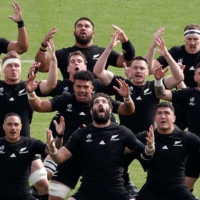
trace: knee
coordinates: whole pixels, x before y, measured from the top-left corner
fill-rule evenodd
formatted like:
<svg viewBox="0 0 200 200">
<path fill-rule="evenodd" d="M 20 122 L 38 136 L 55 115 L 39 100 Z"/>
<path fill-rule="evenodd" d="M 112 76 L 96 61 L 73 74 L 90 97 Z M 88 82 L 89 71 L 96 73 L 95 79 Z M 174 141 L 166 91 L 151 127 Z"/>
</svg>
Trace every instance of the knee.
<svg viewBox="0 0 200 200">
<path fill-rule="evenodd" d="M 72 189 L 67 186 L 63 184 L 52 182 L 51 183 L 49 187 L 49 190 L 50 200 L 59 200 L 63 199 L 63 200 L 67 197 L 71 190 Z"/>
</svg>

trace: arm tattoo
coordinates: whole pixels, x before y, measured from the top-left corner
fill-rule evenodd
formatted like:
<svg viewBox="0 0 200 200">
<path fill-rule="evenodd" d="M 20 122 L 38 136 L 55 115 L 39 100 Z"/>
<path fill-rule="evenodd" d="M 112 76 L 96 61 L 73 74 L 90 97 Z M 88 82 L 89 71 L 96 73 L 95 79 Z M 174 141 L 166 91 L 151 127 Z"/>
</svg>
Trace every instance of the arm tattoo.
<svg viewBox="0 0 200 200">
<path fill-rule="evenodd" d="M 56 137 L 55 141 L 55 145 L 58 150 L 62 145 L 63 143 L 63 138 L 60 138 Z"/>
<path fill-rule="evenodd" d="M 165 86 L 158 87 L 154 86 L 155 92 L 157 97 L 158 96 L 166 96 L 166 91 L 164 87 Z"/>
</svg>

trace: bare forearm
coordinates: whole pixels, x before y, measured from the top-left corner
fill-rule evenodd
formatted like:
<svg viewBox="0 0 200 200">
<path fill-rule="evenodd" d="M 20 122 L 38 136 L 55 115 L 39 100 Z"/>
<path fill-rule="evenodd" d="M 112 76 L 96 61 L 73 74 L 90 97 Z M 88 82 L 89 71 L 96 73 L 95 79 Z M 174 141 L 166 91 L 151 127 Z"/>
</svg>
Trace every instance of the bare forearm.
<svg viewBox="0 0 200 200">
<path fill-rule="evenodd" d="M 149 74 L 152 74 L 154 70 L 154 65 L 153 67 L 154 61 L 153 63 L 155 51 L 155 47 L 153 47 L 151 46 L 145 57 L 147 60 L 149 72 Z"/>
<path fill-rule="evenodd" d="M 35 59 L 36 61 L 41 63 L 41 64 L 38 70 L 41 72 L 47 72 L 49 71 L 49 67 L 50 61 L 49 56 L 47 52 L 42 51 L 39 49 L 36 55 Z M 44 51 L 44 48 L 43 49 Z"/>
<path fill-rule="evenodd" d="M 63 142 L 63 138 L 60 138 L 56 136 L 55 143 L 56 148 L 59 149 L 62 147 Z"/>
<path fill-rule="evenodd" d="M 27 51 L 29 46 L 28 42 L 28 38 L 26 28 L 24 27 L 20 27 L 22 28 L 18 28 L 18 40 L 17 44 L 20 52 L 18 52 L 19 54 L 23 53 Z"/>
</svg>

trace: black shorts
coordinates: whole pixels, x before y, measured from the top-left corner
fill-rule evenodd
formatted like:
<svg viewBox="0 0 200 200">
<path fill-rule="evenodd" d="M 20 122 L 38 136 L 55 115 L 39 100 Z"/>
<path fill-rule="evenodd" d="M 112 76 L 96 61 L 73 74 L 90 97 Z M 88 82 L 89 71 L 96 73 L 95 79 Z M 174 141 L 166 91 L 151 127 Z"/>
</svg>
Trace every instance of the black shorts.
<svg viewBox="0 0 200 200">
<path fill-rule="evenodd" d="M 78 155 L 74 155 L 68 160 L 62 163 L 57 165 L 56 171 L 53 176 L 52 180 L 54 180 L 62 183 L 68 186 L 73 189 L 74 189 L 81 175 L 83 168 L 83 163 L 82 156 L 81 158 L 79 154 Z"/>
<path fill-rule="evenodd" d="M 189 153 L 187 157 L 186 163 L 185 176 L 188 177 L 194 178 L 198 178 L 200 173 L 200 152 L 193 151 L 189 152 Z"/>
<path fill-rule="evenodd" d="M 196 200 L 195 196 L 191 193 L 189 189 L 185 186 L 175 189 L 175 188 L 170 190 L 166 190 L 165 192 L 162 191 L 157 189 L 153 189 L 152 187 L 145 184 L 141 189 L 139 192 L 139 195 L 137 196 L 137 200 L 185 200 L 183 199 L 192 200 Z"/>
<path fill-rule="evenodd" d="M 125 190 L 124 188 L 118 189 L 119 188 L 113 189 L 112 188 L 109 192 L 101 191 L 101 192 L 97 190 L 90 190 L 90 188 L 89 187 L 87 191 L 81 191 L 81 187 L 80 190 L 79 190 L 72 195 L 71 197 L 75 198 L 77 200 L 109 200 L 128 200 L 130 199 L 129 195 Z"/>
</svg>

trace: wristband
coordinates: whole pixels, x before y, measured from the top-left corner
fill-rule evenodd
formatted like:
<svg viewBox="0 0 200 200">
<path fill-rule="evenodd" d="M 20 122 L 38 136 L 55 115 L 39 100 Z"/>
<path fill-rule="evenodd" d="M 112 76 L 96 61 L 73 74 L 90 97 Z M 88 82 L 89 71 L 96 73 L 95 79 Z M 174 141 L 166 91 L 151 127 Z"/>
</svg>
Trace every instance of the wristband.
<svg viewBox="0 0 200 200">
<path fill-rule="evenodd" d="M 57 133 L 56 137 L 61 138 L 63 138 L 64 134 L 59 134 Z"/>
<path fill-rule="evenodd" d="M 58 151 L 57 148 L 56 148 L 54 152 L 51 152 L 49 149 L 49 153 L 52 155 L 56 155 Z"/>
<path fill-rule="evenodd" d="M 47 52 L 47 50 L 44 50 L 40 48 L 40 51 L 45 52 Z"/>
<path fill-rule="evenodd" d="M 162 87 L 163 85 L 163 79 L 162 78 L 158 80 L 156 78 L 154 81 L 154 85 L 157 87 Z"/>
<path fill-rule="evenodd" d="M 153 148 L 150 150 L 148 150 L 147 144 L 145 147 L 145 154 L 149 156 L 153 155 L 153 151 L 152 153 L 147 153 L 147 151 L 151 151 L 155 149 Z"/>
<path fill-rule="evenodd" d="M 42 46 L 46 48 L 47 48 L 47 45 L 44 45 L 42 41 L 41 46 Z"/>
<path fill-rule="evenodd" d="M 19 22 L 17 22 L 18 28 L 20 28 L 24 27 L 24 21 L 23 20 Z"/>
<path fill-rule="evenodd" d="M 148 146 L 149 145 L 146 145 L 146 149 L 149 151 L 155 150 L 154 149 L 154 145 L 152 145 L 150 149 Z"/>
<path fill-rule="evenodd" d="M 131 61 L 135 55 L 135 50 L 131 42 L 128 40 L 127 42 L 123 43 L 122 42 L 122 47 L 123 51 L 124 59 L 128 61 Z"/>
<path fill-rule="evenodd" d="M 127 101 L 124 97 L 124 102 L 127 103 L 131 103 L 132 101 L 132 99 L 128 99 Z"/>
<path fill-rule="evenodd" d="M 28 93 L 27 91 L 27 96 L 29 100 L 33 100 L 37 97 L 36 96 L 33 97 L 29 94 L 34 94 L 35 96 L 35 94 L 34 90 L 32 93 Z"/>
</svg>

